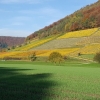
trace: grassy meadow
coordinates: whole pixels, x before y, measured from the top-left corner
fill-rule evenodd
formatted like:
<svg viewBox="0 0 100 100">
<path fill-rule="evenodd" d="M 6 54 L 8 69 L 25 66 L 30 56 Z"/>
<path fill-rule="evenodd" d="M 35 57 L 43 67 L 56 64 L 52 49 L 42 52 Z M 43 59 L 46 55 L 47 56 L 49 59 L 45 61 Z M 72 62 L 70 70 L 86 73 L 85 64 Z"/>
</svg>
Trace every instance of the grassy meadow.
<svg viewBox="0 0 100 100">
<path fill-rule="evenodd" d="M 0 61 L 0 100 L 100 100 L 100 64 L 96 63 L 86 63 L 83 61 L 71 60 L 70 62 L 70 60 L 66 62 L 61 64 L 62 65 L 56 65 L 49 62 L 41 62 L 37 61 L 33 62 L 11 61 Z"/>
<path fill-rule="evenodd" d="M 55 21 L 49 25 L 43 28 L 33 32 L 25 38 L 25 39 L 22 43 L 20 39 L 17 43 L 17 37 L 9 36 L 0 36 L 0 100 L 100 100 L 100 62 L 100 56 L 99 51 L 100 53 L 100 0 L 97 0 L 97 2 L 92 4 L 87 5 L 86 7 L 82 7 L 81 9 L 76 11 L 72 14 L 65 17 L 61 19 L 56 22 Z M 19 31 L 20 35 L 27 33 L 26 29 L 22 31 L 20 29 L 16 33 L 13 29 L 9 31 L 9 29 L 12 25 L 16 27 L 16 31 L 19 27 L 20 21 L 23 25 L 25 20 L 26 20 L 28 25 L 29 20 L 27 18 L 34 21 L 30 23 L 29 27 L 38 28 L 38 22 L 35 24 L 34 15 L 37 14 L 37 18 L 41 21 L 40 27 L 44 22 L 48 23 L 48 24 L 52 21 L 57 18 L 57 13 L 60 13 L 51 7 L 55 6 L 57 8 L 57 1 L 56 6 L 52 0 L 39 0 L 37 4 L 35 0 L 16 0 L 13 2 L 15 0 L 1 0 L 0 3 L 2 2 L 3 6 L 7 1 L 7 6 L 5 5 L 6 8 L 10 3 L 9 9 L 4 9 L 3 11 L 0 7 L 1 14 L 1 18 L 3 14 L 5 15 L 9 11 L 9 16 L 4 16 L 4 18 L 8 17 L 9 18 L 14 21 L 10 26 L 6 25 L 9 21 L 4 20 L 7 29 L 3 28 L 3 25 L 0 29 L 3 34 L 9 34 L 13 32 L 16 35 Z M 21 10 L 19 5 L 18 7 L 18 11 L 15 12 L 17 16 L 10 18 L 11 14 L 10 13 L 14 13 L 14 11 L 10 11 L 12 7 L 17 8 L 17 6 L 15 7 L 15 3 L 18 5 L 20 2 L 20 5 L 24 3 L 22 7 L 26 6 L 29 10 L 25 9 Z M 44 15 L 45 13 L 47 18 L 44 21 L 40 18 L 44 19 L 45 16 L 39 14 L 43 13 Z M 36 5 L 35 13 L 29 8 L 34 8 Z M 47 1 L 52 1 L 53 6 L 50 6 L 50 2 Z M 47 21 L 49 16 L 51 16 L 49 22 Z M 69 2 L 68 0 L 64 0 L 65 3 Z M 27 1 L 30 7 L 28 7 L 26 4 Z M 39 3 L 39 5 L 42 9 L 37 8 Z M 46 7 L 42 5 L 44 1 Z M 66 7 L 63 5 L 61 5 L 61 8 Z M 22 15 L 18 17 L 17 13 Z M 16 20 L 18 21 L 17 26 L 16 24 Z M 52 20 L 53 16 L 55 16 L 54 19 Z M 29 14 L 32 17 L 28 17 Z M 60 16 L 64 13 L 62 12 Z M 21 18 L 26 18 L 24 20 Z M 22 29 L 24 25 L 20 26 L 22 27 Z M 1 23 L 3 22 L 2 18 Z M 39 10 L 40 12 L 36 12 Z M 66 6 L 67 8 L 67 3 Z"/>
<path fill-rule="evenodd" d="M 83 30 L 79 31 L 71 32 L 65 34 L 48 37 L 41 39 L 36 39 L 28 42 L 22 45 L 10 50 L 6 52 L 0 52 L 0 100 L 100 100 L 100 64 L 97 63 L 93 61 L 93 59 L 96 53 L 100 51 L 100 39 L 98 31 L 98 28 L 95 28 L 91 29 Z M 49 55 L 53 52 L 58 52 L 65 57 L 64 58 L 65 61 L 60 63 L 61 64 L 54 64 L 49 61 Z M 37 58 L 35 61 L 31 62 L 29 58 L 30 56 L 34 54 L 35 53 Z"/>
</svg>

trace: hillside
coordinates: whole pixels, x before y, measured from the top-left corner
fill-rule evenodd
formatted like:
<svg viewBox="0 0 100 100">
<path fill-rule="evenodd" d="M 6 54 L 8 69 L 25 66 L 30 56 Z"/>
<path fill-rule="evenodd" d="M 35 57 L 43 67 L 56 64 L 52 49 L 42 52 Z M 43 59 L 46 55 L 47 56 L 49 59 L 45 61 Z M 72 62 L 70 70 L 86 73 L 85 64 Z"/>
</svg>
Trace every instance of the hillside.
<svg viewBox="0 0 100 100">
<path fill-rule="evenodd" d="M 35 53 L 37 57 L 45 57 L 49 56 L 52 52 L 56 51 L 60 53 L 64 56 L 77 57 L 79 53 L 80 54 L 83 55 L 80 57 L 88 57 L 91 59 L 93 59 L 93 57 L 96 53 L 100 51 L 100 14 L 98 13 L 100 10 L 100 0 L 99 1 L 91 5 L 89 5 L 81 9 L 66 17 L 56 22 L 51 25 L 44 28 L 30 35 L 25 39 L 26 38 L 21 39 L 22 43 L 21 44 L 20 40 L 16 41 L 18 40 L 10 37 L 9 36 L 10 40 L 5 38 L 6 42 L 8 40 L 12 43 L 12 46 L 16 45 L 20 45 L 11 49 L 7 52 L 0 53 L 1 56 L 0 57 L 2 59 L 21 59 L 25 60 L 30 58 L 28 58 L 31 54 Z M 17 42 L 18 44 L 13 44 Z M 24 39 L 26 40 L 24 43 Z M 3 40 L 3 37 L 2 38 Z M 12 40 L 14 41 L 11 41 Z"/>
<path fill-rule="evenodd" d="M 99 28 L 93 28 L 91 29 L 83 30 L 71 32 L 69 32 L 66 34 L 58 35 L 54 35 L 47 38 L 39 39 L 35 39 L 29 42 L 25 42 L 27 43 L 22 45 L 23 46 L 16 47 L 8 52 L 4 53 L 0 53 L 0 58 L 2 58 L 2 59 L 6 57 L 8 59 L 10 56 L 10 59 L 28 59 L 29 55 L 33 54 L 35 51 L 36 56 L 38 57 L 42 57 L 49 56 L 52 52 L 56 51 L 60 53 L 64 56 L 69 56 L 74 57 L 78 56 L 79 52 L 83 57 L 86 57 L 82 55 L 93 55 L 98 52 L 100 51 L 100 32 Z M 76 37 L 72 37 L 75 35 L 73 34 L 80 34 L 78 33 L 83 33 L 78 36 L 76 35 Z M 85 32 L 85 35 L 82 34 Z"/>
<path fill-rule="evenodd" d="M 10 47 L 19 45 L 23 43 L 24 43 L 25 39 L 25 37 L 16 37 L 4 36 L 0 36 L 0 44 L 2 44 L 6 43 L 7 46 Z"/>
<path fill-rule="evenodd" d="M 38 39 L 42 38 L 55 34 L 53 35 L 58 34 L 64 33 L 63 34 L 67 32 L 81 30 L 93 28 L 98 27 L 100 27 L 100 12 L 99 14 L 100 10 L 100 0 L 99 0 L 95 3 L 90 5 L 87 5 L 86 7 L 79 9 L 81 10 L 76 11 L 72 14 L 67 16 L 66 17 L 59 20 L 48 26 L 46 26 L 42 29 L 38 30 L 30 35 L 28 36 L 27 36 L 26 40 L 33 40 L 31 39 L 38 37 L 36 38 L 40 38 Z"/>
</svg>

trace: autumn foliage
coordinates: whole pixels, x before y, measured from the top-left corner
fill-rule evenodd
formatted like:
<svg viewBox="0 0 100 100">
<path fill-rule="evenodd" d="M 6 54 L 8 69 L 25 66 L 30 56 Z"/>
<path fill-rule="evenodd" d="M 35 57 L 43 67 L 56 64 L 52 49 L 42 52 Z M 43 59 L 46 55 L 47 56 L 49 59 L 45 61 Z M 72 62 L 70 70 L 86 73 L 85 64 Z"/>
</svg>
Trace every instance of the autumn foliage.
<svg viewBox="0 0 100 100">
<path fill-rule="evenodd" d="M 56 63 L 60 63 L 59 64 L 63 61 L 63 56 L 58 52 L 52 52 L 49 57 L 49 61 L 50 61 L 56 64 Z"/>
<path fill-rule="evenodd" d="M 76 11 L 72 14 L 65 17 L 59 20 L 58 21 L 51 24 L 49 26 L 45 26 L 45 27 L 39 30 L 38 30 L 30 35 L 28 37 L 27 35 L 26 41 L 31 40 L 34 38 L 40 38 L 38 39 L 42 38 L 47 37 L 54 34 L 55 36 L 55 34 L 59 34 L 73 31 L 88 29 L 93 28 L 100 27 L 100 0 L 99 0 L 95 3 L 90 5 L 88 5 L 85 7 L 81 8 L 81 9 Z"/>
</svg>

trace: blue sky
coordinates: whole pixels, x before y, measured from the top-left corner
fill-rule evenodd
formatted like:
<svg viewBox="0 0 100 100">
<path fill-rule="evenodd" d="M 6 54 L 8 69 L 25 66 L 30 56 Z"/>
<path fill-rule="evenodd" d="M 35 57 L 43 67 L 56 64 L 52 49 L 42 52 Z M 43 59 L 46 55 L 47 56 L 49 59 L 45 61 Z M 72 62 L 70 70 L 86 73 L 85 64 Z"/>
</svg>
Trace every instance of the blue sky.
<svg viewBox="0 0 100 100">
<path fill-rule="evenodd" d="M 36 31 L 55 22 L 64 17 L 87 5 L 91 4 L 99 0 L 0 0 L 0 36 L 12 36 L 25 37 L 29 35 L 35 31 Z"/>
</svg>

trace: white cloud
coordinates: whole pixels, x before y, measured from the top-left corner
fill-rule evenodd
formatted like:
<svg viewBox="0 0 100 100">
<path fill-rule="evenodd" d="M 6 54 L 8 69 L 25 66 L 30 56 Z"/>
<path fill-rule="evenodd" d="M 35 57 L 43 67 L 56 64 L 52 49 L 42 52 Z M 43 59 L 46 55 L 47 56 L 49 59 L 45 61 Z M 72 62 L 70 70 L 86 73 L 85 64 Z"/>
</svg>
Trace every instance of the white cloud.
<svg viewBox="0 0 100 100">
<path fill-rule="evenodd" d="M 31 34 L 31 32 L 23 30 L 15 30 L 4 28 L 2 29 L 0 29 L 0 36 L 12 36 L 21 37 L 25 37 Z"/>
</svg>

